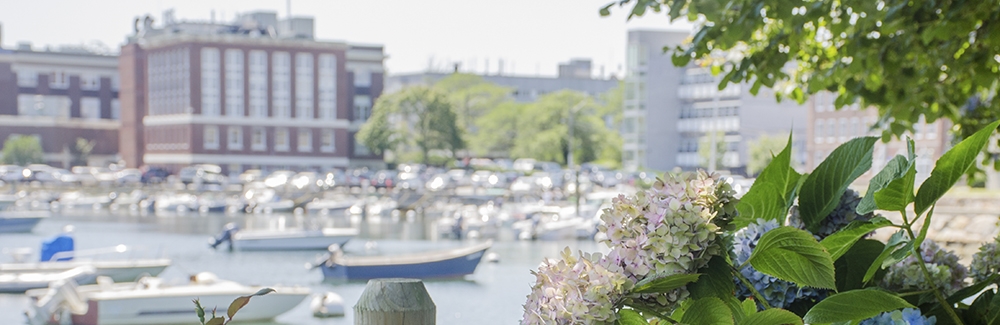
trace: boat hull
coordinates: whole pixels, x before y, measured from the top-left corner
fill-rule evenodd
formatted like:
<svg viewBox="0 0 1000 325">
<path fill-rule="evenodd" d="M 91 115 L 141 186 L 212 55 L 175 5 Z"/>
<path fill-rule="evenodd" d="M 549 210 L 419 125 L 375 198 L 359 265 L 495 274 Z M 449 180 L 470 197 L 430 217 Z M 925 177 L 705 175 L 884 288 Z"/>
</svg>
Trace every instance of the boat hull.
<svg viewBox="0 0 1000 325">
<path fill-rule="evenodd" d="M 325 250 L 331 245 L 336 244 L 342 246 L 355 236 L 350 235 L 348 236 L 314 237 L 284 238 L 238 239 L 234 240 L 234 249 L 238 250 L 249 251 L 284 250 Z"/>
<path fill-rule="evenodd" d="M 44 217 L 38 216 L 40 217 L 0 217 L 0 233 L 30 233 L 33 229 Z"/>
<path fill-rule="evenodd" d="M 442 260 L 419 263 L 391 264 L 387 265 L 353 265 L 349 266 L 337 264 L 324 264 L 320 266 L 326 280 L 367 280 L 377 278 L 413 278 L 424 279 L 461 277 L 473 273 L 477 267 L 487 248 L 483 248 L 470 254 Z"/>
<path fill-rule="evenodd" d="M 88 312 L 83 315 L 73 315 L 72 320 L 74 325 L 114 325 L 147 324 L 190 324 L 198 319 L 193 310 L 192 295 L 179 296 L 133 297 L 114 299 L 88 299 Z M 308 292 L 284 294 L 276 292 L 263 296 L 253 297 L 247 305 L 237 313 L 234 318 L 240 322 L 269 320 L 294 308 L 308 296 Z M 223 314 L 233 300 L 246 293 L 212 294 L 205 293 L 196 295 L 201 305 L 207 310 L 217 307 Z"/>
<path fill-rule="evenodd" d="M 152 260 L 126 261 L 70 261 L 50 262 L 28 263 L 16 263 L 0 264 L 0 272 L 53 272 L 66 271 L 78 267 L 89 265 L 94 267 L 96 276 L 108 276 L 116 282 L 125 282 L 134 281 L 143 276 L 150 275 L 155 276 L 163 272 L 165 268 L 169 266 L 171 262 L 169 259 L 154 259 Z M 93 283 L 93 278 L 88 280 L 80 283 L 85 284 Z"/>
</svg>

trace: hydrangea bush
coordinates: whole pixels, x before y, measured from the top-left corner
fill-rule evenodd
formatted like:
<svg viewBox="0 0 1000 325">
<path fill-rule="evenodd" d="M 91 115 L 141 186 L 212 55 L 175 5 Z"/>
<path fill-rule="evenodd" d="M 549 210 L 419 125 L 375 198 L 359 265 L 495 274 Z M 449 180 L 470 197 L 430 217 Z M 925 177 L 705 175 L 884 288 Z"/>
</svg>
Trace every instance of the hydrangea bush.
<svg viewBox="0 0 1000 325">
<path fill-rule="evenodd" d="M 897 155 L 872 177 L 863 196 L 847 188 L 871 168 L 875 137 L 856 138 L 838 147 L 809 174 L 801 174 L 791 167 L 791 136 L 787 145 L 758 176 L 750 190 L 738 200 L 725 178 L 703 172 L 667 173 L 648 189 L 614 199 L 612 207 L 605 209 L 600 229 L 610 250 L 607 256 L 563 253 L 562 260 L 546 262 L 535 273 L 536 281 L 524 307 L 523 324 L 665 324 L 973 324 L 988 324 L 1000 311 L 1000 304 L 993 304 L 998 289 L 987 287 L 1000 279 L 1000 253 L 995 242 L 984 245 L 974 257 L 971 269 L 959 263 L 957 256 L 925 238 L 937 202 L 971 165 L 1000 125 L 998 120 L 954 146 L 939 159 L 923 184 L 915 184 L 916 166 L 912 140 L 906 155 Z M 878 229 L 895 232 L 886 242 L 867 238 Z M 873 213 L 877 210 L 901 214 L 898 224 Z"/>
</svg>

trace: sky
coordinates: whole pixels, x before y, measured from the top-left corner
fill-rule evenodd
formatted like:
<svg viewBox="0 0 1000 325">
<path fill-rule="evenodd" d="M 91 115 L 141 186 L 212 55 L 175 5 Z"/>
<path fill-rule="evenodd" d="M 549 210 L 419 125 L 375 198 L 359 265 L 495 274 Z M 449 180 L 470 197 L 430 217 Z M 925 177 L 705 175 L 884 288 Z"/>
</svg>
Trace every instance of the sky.
<svg viewBox="0 0 1000 325">
<path fill-rule="evenodd" d="M 0 0 L 0 46 L 13 49 L 20 42 L 31 42 L 37 51 L 47 46 L 93 44 L 102 43 L 116 52 L 131 32 L 133 18 L 150 15 L 159 22 L 165 10 L 173 9 L 175 20 L 209 21 L 214 11 L 216 21 L 231 21 L 240 13 L 264 10 L 277 12 L 280 20 L 287 16 L 290 3 L 291 16 L 314 16 L 316 39 L 383 45 L 388 56 L 385 64 L 389 74 L 451 69 L 453 63 L 460 63 L 464 72 L 498 74 L 499 61 L 503 60 L 504 74 L 555 76 L 558 63 L 575 58 L 590 58 L 596 74 L 622 76 L 628 29 L 691 30 L 690 24 L 684 22 L 672 24 L 664 13 L 651 13 L 642 18 L 627 19 L 628 8 L 613 7 L 612 16 L 600 17 L 598 10 L 613 0 L 510 0 L 496 1 L 474 0 L 328 0 L 324 1 L 246 0 L 178 0 L 172 1 L 78 0 Z"/>
</svg>

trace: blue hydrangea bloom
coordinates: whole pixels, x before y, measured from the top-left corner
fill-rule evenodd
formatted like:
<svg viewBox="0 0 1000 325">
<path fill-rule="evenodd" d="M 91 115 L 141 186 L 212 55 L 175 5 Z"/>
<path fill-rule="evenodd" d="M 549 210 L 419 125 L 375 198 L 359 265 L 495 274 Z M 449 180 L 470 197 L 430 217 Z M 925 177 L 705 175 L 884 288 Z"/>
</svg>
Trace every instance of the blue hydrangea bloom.
<svg viewBox="0 0 1000 325">
<path fill-rule="evenodd" d="M 740 272 L 772 307 L 786 308 L 799 298 L 819 299 L 826 296 L 822 292 L 809 288 L 800 288 L 793 283 L 776 278 L 757 271 L 751 265 L 747 265 L 739 270 Z M 735 265 L 742 265 L 748 260 L 761 237 L 765 233 L 780 226 L 775 220 L 767 220 L 759 219 L 737 232 L 734 236 L 733 256 Z M 736 286 L 736 295 L 741 298 L 747 298 L 752 296 L 752 292 L 738 279 L 734 279 Z"/>
<path fill-rule="evenodd" d="M 889 312 L 884 312 L 874 317 L 861 321 L 858 325 L 934 325 L 936 322 L 936 316 L 926 317 L 922 316 L 919 310 L 914 308 L 906 308 L 906 309 Z"/>
<path fill-rule="evenodd" d="M 843 228 L 855 220 L 864 221 L 871 220 L 875 215 L 872 213 L 861 215 L 857 214 L 856 208 L 862 199 L 856 191 L 848 189 L 842 196 L 839 203 L 836 208 L 827 215 L 820 223 L 818 231 L 813 233 L 817 240 L 821 240 L 830 235 Z M 806 228 L 799 215 L 798 206 L 793 206 L 790 211 L 788 222 L 790 226 L 805 230 Z"/>
</svg>

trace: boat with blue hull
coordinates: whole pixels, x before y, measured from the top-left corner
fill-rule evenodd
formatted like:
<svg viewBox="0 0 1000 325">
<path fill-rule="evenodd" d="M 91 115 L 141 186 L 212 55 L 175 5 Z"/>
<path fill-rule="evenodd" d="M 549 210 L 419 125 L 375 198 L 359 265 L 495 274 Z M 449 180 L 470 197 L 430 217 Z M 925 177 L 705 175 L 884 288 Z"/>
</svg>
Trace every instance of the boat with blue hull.
<svg viewBox="0 0 1000 325">
<path fill-rule="evenodd" d="M 0 212 L 0 233 L 29 233 L 40 221 L 48 216 L 48 212 L 41 211 L 19 212 Z"/>
<path fill-rule="evenodd" d="M 484 254 L 492 245 L 492 240 L 475 245 L 440 251 L 426 252 L 404 255 L 382 256 L 344 256 L 338 251 L 331 253 L 327 261 L 320 265 L 325 279 L 334 281 L 341 280 L 367 280 L 377 278 L 409 278 L 428 279 L 455 278 L 474 273 Z"/>
</svg>

